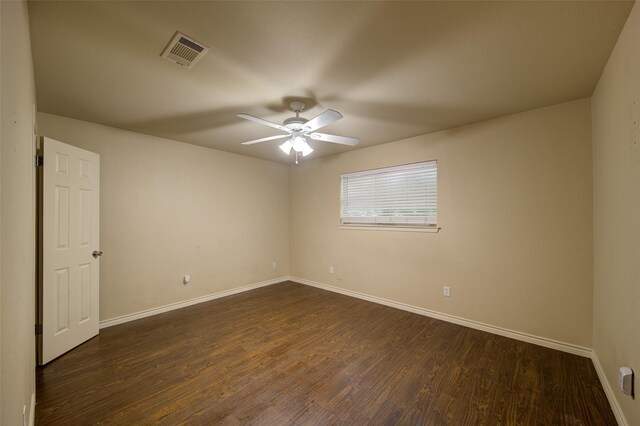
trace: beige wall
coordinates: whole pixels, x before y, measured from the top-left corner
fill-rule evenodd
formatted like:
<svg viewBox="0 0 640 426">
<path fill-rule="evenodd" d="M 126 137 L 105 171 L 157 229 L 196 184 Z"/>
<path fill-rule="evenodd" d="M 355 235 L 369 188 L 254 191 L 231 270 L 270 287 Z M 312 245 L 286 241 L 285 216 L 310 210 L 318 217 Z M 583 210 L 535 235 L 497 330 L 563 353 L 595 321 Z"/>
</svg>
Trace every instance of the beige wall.
<svg viewBox="0 0 640 426">
<path fill-rule="evenodd" d="M 38 125 L 40 134 L 101 154 L 101 248 L 104 252 L 101 262 L 100 318 L 104 320 L 213 293 L 288 275 L 289 271 L 289 170 L 286 165 L 242 156 L 136 133 L 47 114 L 38 114 Z M 191 284 L 184 286 L 181 281 L 186 273 L 192 276 Z M 277 261 L 277 269 L 272 269 L 272 261 Z"/>
<path fill-rule="evenodd" d="M 35 349 L 34 345 L 35 303 L 35 281 L 34 262 L 35 246 L 33 113 L 35 101 L 35 92 L 30 44 L 29 25 L 26 2 L 2 1 L 0 5 L 1 44 L 0 49 L 0 96 L 1 100 L 0 141 L 0 207 L 1 239 L 0 252 L 0 425 L 18 425 L 23 423 L 23 406 L 28 419 L 32 395 L 35 391 Z"/>
<path fill-rule="evenodd" d="M 287 166 L 47 114 L 38 114 L 39 133 L 101 154 L 101 247 L 105 253 L 101 261 L 101 316 L 103 320 L 286 275 L 307 279 L 561 342 L 594 348 L 629 424 L 640 424 L 640 405 L 616 390 L 617 367 L 627 365 L 640 372 L 640 262 L 640 232 L 634 221 L 640 214 L 640 135 L 638 113 L 640 102 L 640 10 L 636 5 L 591 101 L 581 100 L 325 158 L 306 160 L 290 170 Z M 34 391 L 33 302 L 33 174 L 30 138 L 32 105 L 35 101 L 26 10 L 22 2 L 2 2 L 2 105 L 0 166 L 0 202 L 2 241 L 0 248 L 1 304 L 0 424 L 21 423 L 22 411 Z M 338 229 L 340 173 L 432 159 L 439 160 L 439 233 L 349 230 Z M 452 286 L 452 298 L 442 297 L 442 285 Z M 186 287 L 181 284 L 183 274 L 192 274 L 192 283 Z"/>
<path fill-rule="evenodd" d="M 640 371 L 640 131 L 640 6 L 636 4 L 629 17 L 592 98 L 593 149 L 594 157 L 594 329 L 593 348 L 629 425 L 640 425 L 640 398 L 633 400 L 621 393 L 617 385 L 617 375 L 619 367 L 628 366 L 634 369 L 636 376 L 636 394 L 638 394 L 638 375 Z"/>
<path fill-rule="evenodd" d="M 291 271 L 294 276 L 513 330 L 590 348 L 592 335 L 592 209 L 590 100 L 580 100 L 480 123 L 324 158 L 304 162 L 292 169 Z M 429 233 L 338 229 L 341 173 L 434 159 L 438 161 L 438 197 L 440 234 Z M 443 285 L 451 286 L 452 297 L 442 296 Z M 329 274 L 328 266 L 335 266 L 335 274 Z"/>
</svg>

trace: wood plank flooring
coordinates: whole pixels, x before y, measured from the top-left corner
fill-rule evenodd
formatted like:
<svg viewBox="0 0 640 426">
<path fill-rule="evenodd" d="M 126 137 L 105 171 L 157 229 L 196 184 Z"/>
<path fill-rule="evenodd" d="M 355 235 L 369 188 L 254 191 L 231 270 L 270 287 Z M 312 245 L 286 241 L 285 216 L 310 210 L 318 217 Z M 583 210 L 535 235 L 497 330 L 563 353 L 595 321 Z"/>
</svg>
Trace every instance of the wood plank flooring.
<svg viewBox="0 0 640 426">
<path fill-rule="evenodd" d="M 98 336 L 37 371 L 36 425 L 132 424 L 262 424 L 267 425 L 298 424 L 558 425 L 613 425 L 617 424 L 590 359 L 580 357 L 290 282 L 286 282 L 101 330 Z"/>
</svg>

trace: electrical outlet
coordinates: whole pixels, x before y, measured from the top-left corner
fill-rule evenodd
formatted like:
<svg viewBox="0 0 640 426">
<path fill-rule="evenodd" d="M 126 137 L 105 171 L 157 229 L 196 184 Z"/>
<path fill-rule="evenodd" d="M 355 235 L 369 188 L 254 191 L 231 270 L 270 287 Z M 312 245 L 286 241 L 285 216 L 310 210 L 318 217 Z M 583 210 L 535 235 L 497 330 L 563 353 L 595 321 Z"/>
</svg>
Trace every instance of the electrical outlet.
<svg viewBox="0 0 640 426">
<path fill-rule="evenodd" d="M 273 261 L 272 263 L 272 267 L 274 270 L 277 266 L 277 265 L 276 261 Z"/>
<path fill-rule="evenodd" d="M 443 289 L 443 295 L 446 297 L 450 297 L 451 295 L 451 291 L 449 286 L 444 286 Z"/>
<path fill-rule="evenodd" d="M 333 266 L 329 266 L 329 273 L 332 274 L 334 273 L 334 268 Z"/>
<path fill-rule="evenodd" d="M 622 392 L 632 397 L 634 396 L 633 382 L 634 374 L 632 369 L 628 367 L 621 367 L 619 370 L 619 387 Z"/>
</svg>

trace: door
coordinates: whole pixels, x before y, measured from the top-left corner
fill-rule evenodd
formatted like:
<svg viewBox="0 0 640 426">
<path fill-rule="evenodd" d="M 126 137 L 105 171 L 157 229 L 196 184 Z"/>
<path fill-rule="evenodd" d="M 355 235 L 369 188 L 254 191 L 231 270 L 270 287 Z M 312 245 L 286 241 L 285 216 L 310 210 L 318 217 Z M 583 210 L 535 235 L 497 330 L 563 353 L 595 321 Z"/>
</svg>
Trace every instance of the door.
<svg viewBox="0 0 640 426">
<path fill-rule="evenodd" d="M 49 138 L 43 138 L 43 158 L 41 192 L 41 287 L 42 349 L 40 363 L 44 364 L 98 334 L 99 308 L 99 203 L 99 155 Z"/>
</svg>

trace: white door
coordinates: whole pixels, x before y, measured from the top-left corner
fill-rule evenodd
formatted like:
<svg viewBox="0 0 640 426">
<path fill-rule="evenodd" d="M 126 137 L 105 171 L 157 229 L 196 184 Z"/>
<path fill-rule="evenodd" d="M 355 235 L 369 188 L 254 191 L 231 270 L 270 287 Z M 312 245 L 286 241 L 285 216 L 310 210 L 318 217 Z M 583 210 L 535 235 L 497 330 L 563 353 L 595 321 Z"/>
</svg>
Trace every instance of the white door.
<svg viewBox="0 0 640 426">
<path fill-rule="evenodd" d="M 99 173 L 99 155 L 49 138 L 43 138 L 42 209 L 42 354 L 41 364 L 44 364 L 98 334 L 99 288 Z"/>
</svg>

